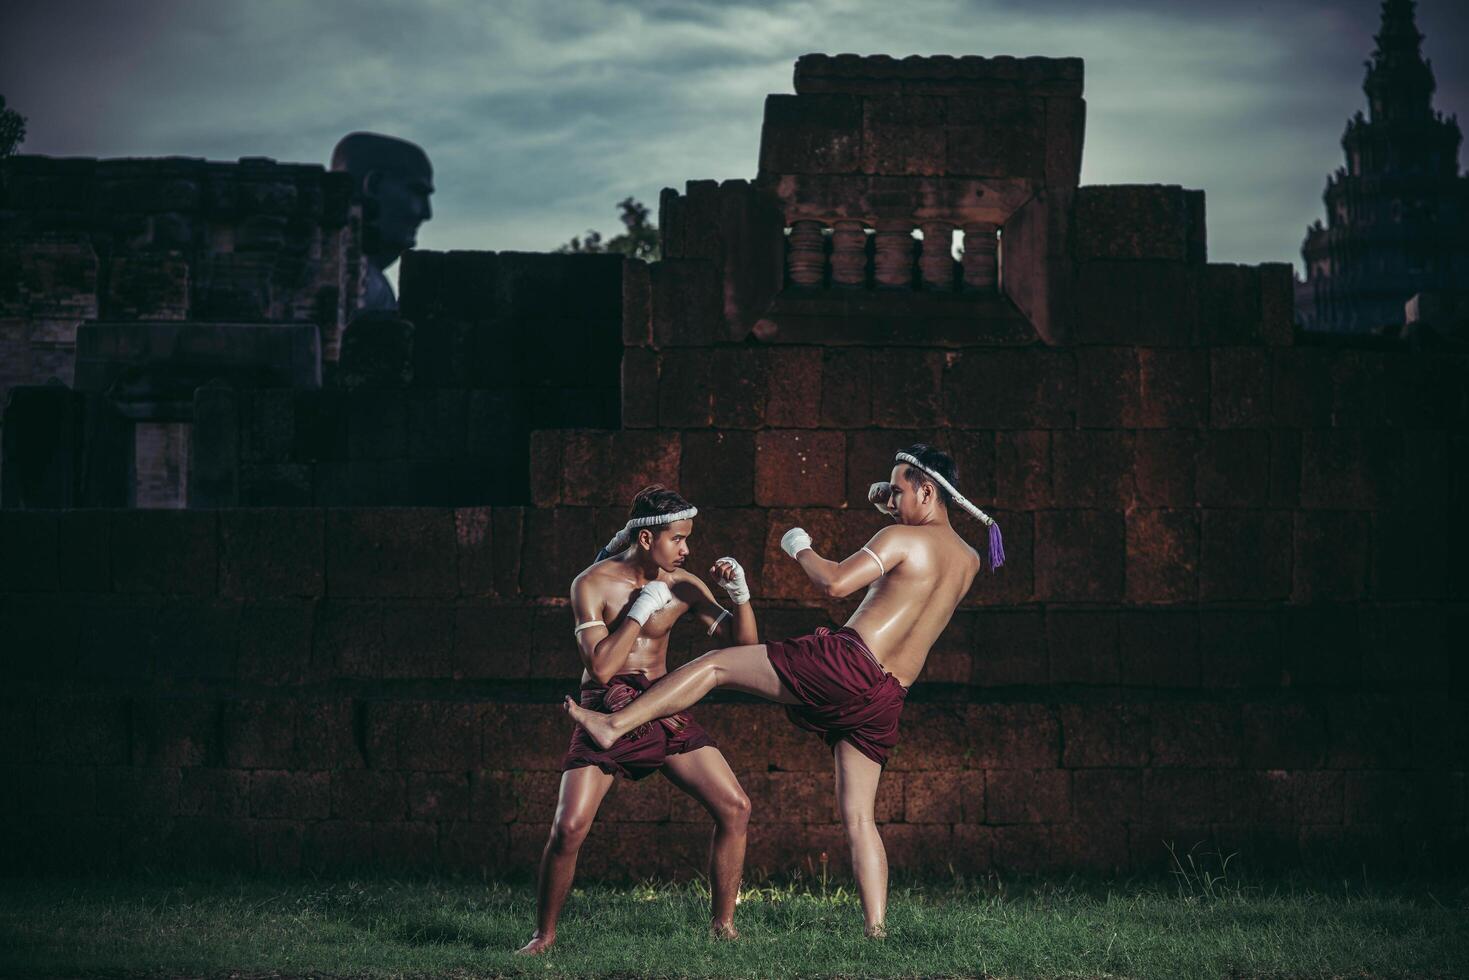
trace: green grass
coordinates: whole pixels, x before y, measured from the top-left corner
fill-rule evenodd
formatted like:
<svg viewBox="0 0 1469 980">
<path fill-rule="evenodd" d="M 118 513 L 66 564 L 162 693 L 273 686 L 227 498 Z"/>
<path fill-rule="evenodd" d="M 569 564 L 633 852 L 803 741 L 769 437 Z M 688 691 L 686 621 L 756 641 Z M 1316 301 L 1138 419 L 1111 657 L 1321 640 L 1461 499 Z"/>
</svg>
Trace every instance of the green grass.
<svg viewBox="0 0 1469 980">
<path fill-rule="evenodd" d="M 738 908 L 739 943 L 717 943 L 706 938 L 707 895 L 700 884 L 577 888 L 563 917 L 557 949 L 539 960 L 520 960 L 509 955 L 533 930 L 533 887 L 456 879 L 412 880 L 141 876 L 118 880 L 41 878 L 0 880 L 0 974 L 7 976 L 401 976 L 914 977 L 1469 977 L 1469 882 L 1366 884 L 1362 880 L 1290 879 L 1246 886 L 1227 879 L 1180 874 L 1168 879 L 1099 880 L 986 878 L 894 885 L 886 942 L 862 940 L 860 910 L 849 886 L 808 878 L 747 889 Z"/>
</svg>

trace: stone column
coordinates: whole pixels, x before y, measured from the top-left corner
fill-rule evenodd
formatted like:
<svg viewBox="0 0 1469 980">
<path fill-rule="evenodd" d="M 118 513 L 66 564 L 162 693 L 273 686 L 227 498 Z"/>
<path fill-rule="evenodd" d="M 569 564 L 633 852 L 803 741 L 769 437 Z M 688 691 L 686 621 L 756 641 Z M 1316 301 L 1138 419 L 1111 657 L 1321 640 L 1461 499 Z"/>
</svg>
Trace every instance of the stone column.
<svg viewBox="0 0 1469 980">
<path fill-rule="evenodd" d="M 866 233 L 864 222 L 852 220 L 834 221 L 832 239 L 833 249 L 831 259 L 833 286 L 862 288 L 866 284 Z"/>
<path fill-rule="evenodd" d="M 793 221 L 788 241 L 787 260 L 788 275 L 793 285 L 806 288 L 819 288 L 823 283 L 825 260 L 824 226 L 822 222 L 811 220 Z"/>
<path fill-rule="evenodd" d="M 965 290 L 995 292 L 998 287 L 998 252 L 997 225 L 985 222 L 977 222 L 964 225 L 964 251 L 962 261 Z"/>
<path fill-rule="evenodd" d="M 941 221 L 927 221 L 920 226 L 923 236 L 923 245 L 920 261 L 921 276 L 924 288 L 928 290 L 950 291 L 954 286 L 954 261 L 952 255 L 953 224 Z"/>
<path fill-rule="evenodd" d="M 914 241 L 911 222 L 882 221 L 877 223 L 875 235 L 876 242 L 875 275 L 877 286 L 881 289 L 911 289 Z"/>
</svg>

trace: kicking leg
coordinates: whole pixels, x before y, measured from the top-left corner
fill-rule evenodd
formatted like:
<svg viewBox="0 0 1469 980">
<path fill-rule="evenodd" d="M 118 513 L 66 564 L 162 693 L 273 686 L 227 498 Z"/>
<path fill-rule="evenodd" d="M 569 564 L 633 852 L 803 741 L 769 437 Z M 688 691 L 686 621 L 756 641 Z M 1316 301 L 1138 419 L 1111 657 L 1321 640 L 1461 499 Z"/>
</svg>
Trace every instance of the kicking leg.
<svg viewBox="0 0 1469 980">
<path fill-rule="evenodd" d="M 715 820 L 710 859 L 710 873 L 712 897 L 711 931 L 716 938 L 738 938 L 733 920 L 746 848 L 750 802 L 723 755 L 712 745 L 691 752 L 668 756 L 662 771 L 668 779 L 703 805 Z"/>
<path fill-rule="evenodd" d="M 778 703 L 793 704 L 798 701 L 781 681 L 771 664 L 764 643 L 713 651 L 664 676 L 626 707 L 609 714 L 584 709 L 568 696 L 564 707 L 575 721 L 584 727 L 596 743 L 606 750 L 624 734 L 642 724 L 677 713 L 695 704 L 716 687 L 750 693 Z"/>
<path fill-rule="evenodd" d="M 841 740 L 835 747 L 835 780 L 839 809 L 848 840 L 853 867 L 864 912 L 866 935 L 876 938 L 885 937 L 885 916 L 887 895 L 888 869 L 885 851 L 875 823 L 875 798 L 882 767 L 856 749 L 849 741 Z"/>
<path fill-rule="evenodd" d="M 531 939 L 517 953 L 525 955 L 535 955 L 547 951 L 554 944 L 559 915 L 571 885 L 580 847 L 588 833 L 599 806 L 615 779 L 592 765 L 567 770 L 562 777 L 559 799 L 549 838 L 543 853 L 538 882 L 538 907 L 537 928 Z"/>
</svg>

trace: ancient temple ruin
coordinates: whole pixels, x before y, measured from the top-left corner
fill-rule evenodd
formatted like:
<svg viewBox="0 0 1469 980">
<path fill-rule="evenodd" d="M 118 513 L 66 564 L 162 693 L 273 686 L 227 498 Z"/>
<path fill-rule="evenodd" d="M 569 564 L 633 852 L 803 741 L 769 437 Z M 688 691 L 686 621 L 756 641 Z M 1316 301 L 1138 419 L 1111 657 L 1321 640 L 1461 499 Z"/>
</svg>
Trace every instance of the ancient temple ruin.
<svg viewBox="0 0 1469 980">
<path fill-rule="evenodd" d="M 1296 313 L 1305 329 L 1346 333 L 1396 332 L 1410 318 L 1404 306 L 1420 293 L 1424 296 L 1412 319 L 1448 316 L 1437 325 L 1469 319 L 1469 309 L 1453 313 L 1469 292 L 1469 175 L 1460 174 L 1458 159 L 1461 135 L 1456 119 L 1435 111 L 1432 104 L 1435 81 L 1431 65 L 1421 54 L 1422 35 L 1415 25 L 1413 0 L 1383 0 L 1381 24 L 1364 83 L 1369 113 L 1356 112 L 1341 138 L 1346 162 L 1329 179 L 1323 196 L 1327 223 L 1313 223 L 1301 248 L 1306 279 L 1296 286 Z"/>
<path fill-rule="evenodd" d="M 6 218 L 25 207 L 76 216 L 67 237 L 19 245 L 23 291 L 7 285 L 7 327 L 73 388 L 12 379 L 0 524 L 1 775 L 6 865 L 524 871 L 542 849 L 570 728 L 557 704 L 580 673 L 566 587 L 624 518 L 631 493 L 659 480 L 698 503 L 694 557 L 737 556 L 748 571 L 764 636 L 789 636 L 844 618 L 852 604 L 818 597 L 777 546 L 783 530 L 799 523 L 830 553 L 851 554 L 886 522 L 865 497 L 901 446 L 923 439 L 955 454 L 963 488 L 1004 526 L 1008 564 L 976 582 L 911 693 L 877 805 L 892 866 L 915 871 L 1148 870 L 1197 845 L 1239 855 L 1230 870 L 1309 864 L 1402 870 L 1463 860 L 1465 836 L 1465 622 L 1469 407 L 1462 354 L 1302 340 L 1293 328 L 1291 269 L 1207 262 L 1204 193 L 1175 186 L 1078 186 L 1085 117 L 1080 59 L 808 56 L 796 63 L 794 93 L 770 96 L 753 180 L 694 181 L 662 195 L 662 260 L 481 252 L 408 252 L 401 274 L 401 319 L 340 320 L 345 271 L 330 304 L 300 271 L 263 307 L 215 320 L 209 236 L 178 260 L 145 253 L 158 285 L 113 302 L 122 238 L 103 239 L 97 184 L 59 181 L 70 162 L 22 159 L 6 166 Z M 699 709 L 753 799 L 749 867 L 772 872 L 844 855 L 826 751 L 769 705 L 717 701 Z M 705 860 L 707 820 L 661 779 L 620 785 L 583 854 L 584 874 L 692 876 Z M 168 425 L 189 451 L 184 508 L 144 509 L 145 426 Z M 39 322 L 79 325 L 75 374 L 65 376 Z M 325 207 L 302 226 L 312 242 L 330 218 L 350 259 L 352 215 Z M 705 650 L 702 630 L 680 626 L 669 648 L 674 662 Z M 277 268 L 271 249 L 225 262 Z M 48 190 L 16 196 L 17 174 Z M 154 201 L 151 178 L 124 199 Z"/>
</svg>

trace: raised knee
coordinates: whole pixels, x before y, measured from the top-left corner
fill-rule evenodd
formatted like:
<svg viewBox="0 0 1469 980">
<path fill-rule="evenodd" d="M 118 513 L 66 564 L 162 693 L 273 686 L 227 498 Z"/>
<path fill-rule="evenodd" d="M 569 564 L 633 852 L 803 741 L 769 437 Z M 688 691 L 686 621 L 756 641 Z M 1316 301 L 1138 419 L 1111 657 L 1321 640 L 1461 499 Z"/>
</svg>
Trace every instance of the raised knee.
<svg viewBox="0 0 1469 980">
<path fill-rule="evenodd" d="M 558 818 L 553 824 L 549 844 L 552 849 L 561 853 L 577 850 L 585 839 L 590 829 L 591 821 L 580 817 L 563 817 Z"/>
<path fill-rule="evenodd" d="M 741 791 L 721 801 L 716 808 L 715 817 L 721 822 L 727 825 L 744 825 L 748 822 L 751 810 L 751 804 L 748 796 Z"/>
</svg>

